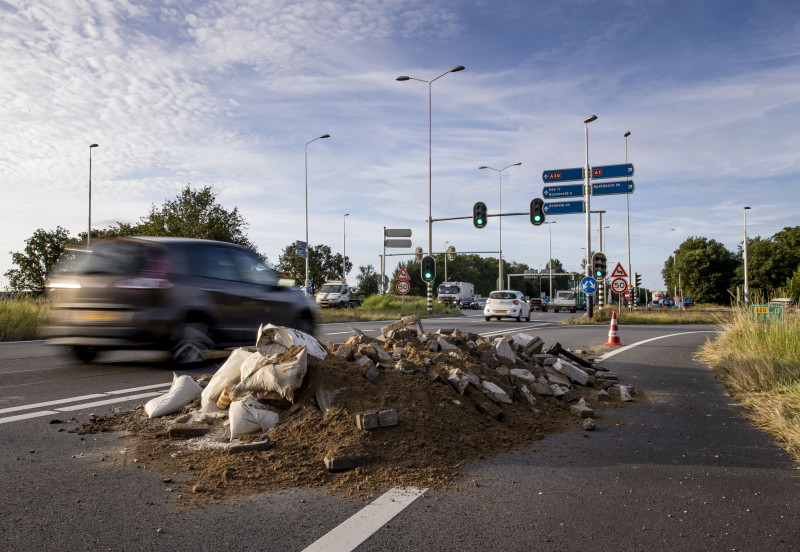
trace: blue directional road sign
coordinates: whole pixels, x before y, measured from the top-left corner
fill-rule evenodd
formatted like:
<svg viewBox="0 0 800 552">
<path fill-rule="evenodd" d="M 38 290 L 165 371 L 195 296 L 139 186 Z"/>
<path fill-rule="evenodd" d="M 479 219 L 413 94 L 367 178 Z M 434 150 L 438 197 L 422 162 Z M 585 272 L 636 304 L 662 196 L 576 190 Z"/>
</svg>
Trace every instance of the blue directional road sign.
<svg viewBox="0 0 800 552">
<path fill-rule="evenodd" d="M 572 214 L 585 212 L 585 204 L 583 200 L 578 201 L 571 201 L 553 202 L 545 203 L 543 209 L 545 215 Z"/>
<path fill-rule="evenodd" d="M 604 195 L 625 194 L 634 193 L 634 183 L 631 179 L 631 181 L 603 182 L 595 182 L 591 183 L 592 189 L 592 195 Z"/>
<path fill-rule="evenodd" d="M 583 168 L 574 168 L 544 171 L 542 177 L 544 183 L 566 181 L 575 181 L 584 180 Z"/>
<path fill-rule="evenodd" d="M 305 241 L 297 240 L 296 239 L 295 246 L 298 248 L 303 249 L 307 249 L 307 244 Z"/>
<path fill-rule="evenodd" d="M 583 184 L 566 184 L 568 185 L 547 186 L 543 187 L 543 197 L 546 199 L 581 197 L 584 195 L 584 188 Z"/>
<path fill-rule="evenodd" d="M 634 169 L 633 164 L 619 164 L 621 165 L 616 165 L 592 167 L 591 172 L 591 178 L 594 179 L 615 178 L 626 177 L 632 177 L 634 173 Z"/>
<path fill-rule="evenodd" d="M 305 249 L 296 249 L 296 256 L 300 257 L 301 258 L 306 258 L 308 255 L 308 251 Z"/>
<path fill-rule="evenodd" d="M 580 287 L 583 292 L 588 295 L 593 295 L 597 289 L 597 280 L 592 277 L 584 277 L 580 283 Z"/>
</svg>

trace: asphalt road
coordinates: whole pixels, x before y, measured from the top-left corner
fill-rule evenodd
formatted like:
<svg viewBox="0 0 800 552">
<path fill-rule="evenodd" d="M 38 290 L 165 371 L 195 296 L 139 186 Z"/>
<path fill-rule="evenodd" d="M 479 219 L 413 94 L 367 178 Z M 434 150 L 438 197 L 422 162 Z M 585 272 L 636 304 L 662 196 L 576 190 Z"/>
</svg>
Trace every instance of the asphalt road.
<svg viewBox="0 0 800 552">
<path fill-rule="evenodd" d="M 446 326 L 484 334 L 525 329 L 542 337 L 548 346 L 557 341 L 571 348 L 593 348 L 607 356 L 603 363 L 641 391 L 634 406 L 599 412 L 596 432 L 571 431 L 542 439 L 532 448 L 469 465 L 460 490 L 443 493 L 426 492 L 414 501 L 392 500 L 397 516 L 366 531 L 371 512 L 386 507 L 328 495 L 322 490 L 289 490 L 191 510 L 178 510 L 159 473 L 123 454 L 129 442 L 117 433 L 80 436 L 61 431 L 86 421 L 91 411 L 104 416 L 114 408 L 128 408 L 147 399 L 118 399 L 165 390 L 172 376 L 164 359 L 149 353 L 118 353 L 101 358 L 98 364 L 84 365 L 41 343 L 0 344 L 0 470 L 4 475 L 0 507 L 0 550 L 302 550 L 334 535 L 340 537 L 335 546 L 324 540 L 317 549 L 348 550 L 365 538 L 357 550 L 800 550 L 800 522 L 797 470 L 767 434 L 750 426 L 707 367 L 693 360 L 693 354 L 715 329 L 707 326 L 621 326 L 622 347 L 605 347 L 608 326 L 559 327 L 551 324 L 566 314 L 533 313 L 532 322 L 484 321 L 478 312 L 464 318 L 422 321 L 427 331 Z M 317 337 L 340 342 L 350 333 L 347 323 L 321 326 Z M 376 331 L 383 323 L 358 323 L 365 332 Z M 335 531 L 353 515 L 355 520 Z"/>
</svg>

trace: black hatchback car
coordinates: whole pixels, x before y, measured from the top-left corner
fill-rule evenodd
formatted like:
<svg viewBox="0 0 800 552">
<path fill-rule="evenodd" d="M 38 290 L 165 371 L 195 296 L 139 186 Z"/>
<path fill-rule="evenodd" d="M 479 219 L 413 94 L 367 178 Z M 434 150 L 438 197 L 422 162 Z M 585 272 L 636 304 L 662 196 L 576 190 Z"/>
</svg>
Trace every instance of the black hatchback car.
<svg viewBox="0 0 800 552">
<path fill-rule="evenodd" d="M 543 312 L 547 312 L 547 302 L 540 298 L 531 298 L 529 301 L 529 305 L 532 310 L 537 310 Z"/>
<path fill-rule="evenodd" d="M 190 363 L 202 360 L 207 349 L 254 343 L 259 324 L 266 323 L 292 327 L 310 333 L 314 332 L 314 313 L 312 303 L 298 289 L 280 284 L 278 274 L 249 249 L 235 244 L 186 238 L 136 237 L 93 241 L 91 252 L 68 250 L 47 278 L 46 289 L 52 304 L 52 322 L 41 332 L 50 343 L 71 346 L 79 359 L 92 361 L 98 351 L 122 349 L 153 349 L 169 351 L 176 363 Z"/>
</svg>

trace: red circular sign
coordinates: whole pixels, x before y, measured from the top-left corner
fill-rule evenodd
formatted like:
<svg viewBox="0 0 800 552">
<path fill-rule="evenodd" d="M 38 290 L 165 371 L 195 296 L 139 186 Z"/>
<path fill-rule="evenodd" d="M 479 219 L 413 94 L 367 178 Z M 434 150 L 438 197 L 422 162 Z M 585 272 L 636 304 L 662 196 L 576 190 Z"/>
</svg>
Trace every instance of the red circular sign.
<svg viewBox="0 0 800 552">
<path fill-rule="evenodd" d="M 631 297 L 630 291 L 626 291 L 624 296 L 626 300 L 630 300 L 630 295 Z"/>
<path fill-rule="evenodd" d="M 396 282 L 396 291 L 400 294 L 405 294 L 409 293 L 410 289 L 410 284 L 408 281 L 404 280 L 400 280 Z"/>
<path fill-rule="evenodd" d="M 612 280 L 611 285 L 612 290 L 617 293 L 620 294 L 624 293 L 627 289 L 627 283 L 624 279 L 620 278 L 616 278 Z"/>
</svg>

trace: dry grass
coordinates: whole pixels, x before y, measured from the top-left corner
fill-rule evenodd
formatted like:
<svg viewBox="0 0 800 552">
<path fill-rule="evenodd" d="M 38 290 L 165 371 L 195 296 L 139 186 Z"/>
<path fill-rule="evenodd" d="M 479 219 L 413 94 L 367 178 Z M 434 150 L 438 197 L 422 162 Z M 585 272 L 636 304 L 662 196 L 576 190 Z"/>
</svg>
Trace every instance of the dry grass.
<svg viewBox="0 0 800 552">
<path fill-rule="evenodd" d="M 0 300 L 0 341 L 18 341 L 36 339 L 39 325 L 45 323 L 49 314 L 49 308 L 47 302 L 30 299 L 21 298 L 16 300 Z"/>
<path fill-rule="evenodd" d="M 367 298 L 361 306 L 347 309 L 318 309 L 316 317 L 318 323 L 398 319 L 404 316 L 414 314 L 424 318 L 431 316 L 452 315 L 461 316 L 460 309 L 448 307 L 438 301 L 433 300 L 433 314 L 427 315 L 427 298 L 416 296 L 405 297 L 405 300 L 397 296 L 391 295 L 375 295 Z"/>
<path fill-rule="evenodd" d="M 687 309 L 665 309 L 646 307 L 647 308 L 638 307 L 631 312 L 624 306 L 621 311 L 613 308 L 595 309 L 593 318 L 582 317 L 570 318 L 561 322 L 566 325 L 579 325 L 605 323 L 610 323 L 612 312 L 616 310 L 618 324 L 642 325 L 697 324 L 716 324 L 723 323 L 729 320 L 733 312 L 731 308 L 717 307 L 694 307 Z"/>
<path fill-rule="evenodd" d="M 716 374 L 725 382 L 734 398 L 747 407 L 747 412 L 756 424 L 772 433 L 792 456 L 800 462 L 800 319 L 795 315 L 787 316 L 784 322 L 768 323 L 752 320 L 748 311 L 741 308 L 736 309 L 730 321 L 723 325 L 723 331 L 716 340 L 707 342 L 697 355 L 698 359 L 709 363 Z"/>
</svg>

